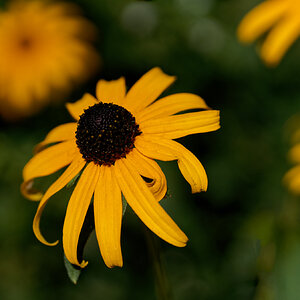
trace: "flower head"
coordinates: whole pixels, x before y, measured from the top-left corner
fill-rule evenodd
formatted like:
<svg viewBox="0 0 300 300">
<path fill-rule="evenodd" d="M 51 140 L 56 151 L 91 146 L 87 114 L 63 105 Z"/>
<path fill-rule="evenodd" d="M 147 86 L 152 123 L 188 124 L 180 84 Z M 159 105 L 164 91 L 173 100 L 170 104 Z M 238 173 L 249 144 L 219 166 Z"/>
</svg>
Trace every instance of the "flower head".
<svg viewBox="0 0 300 300">
<path fill-rule="evenodd" d="M 57 98 L 57 94 L 68 92 L 74 84 L 84 81 L 92 74 L 99 62 L 99 58 L 91 44 L 91 42 L 95 35 L 95 29 L 93 25 L 79 14 L 78 7 L 72 4 L 49 2 L 37 0 L 31 1 L 16 1 L 11 3 L 6 11 L 0 11 L 0 115 L 8 119 L 12 119 L 27 116 L 37 111 L 52 99 Z"/>
<path fill-rule="evenodd" d="M 33 224 L 35 235 L 40 241 L 48 245 L 56 244 L 47 242 L 40 231 L 40 220 L 42 212 L 49 198 L 70 182 L 79 172 L 83 171 L 68 203 L 63 230 L 63 245 L 66 256 L 71 263 L 84 267 L 86 262 L 79 262 L 77 256 L 78 239 L 89 206 L 93 197 L 94 214 L 96 234 L 103 259 L 108 267 L 122 266 L 122 257 L 120 243 L 122 212 L 122 194 L 133 210 L 150 230 L 169 243 L 179 247 L 184 247 L 188 239 L 158 202 L 165 196 L 167 188 L 166 177 L 154 159 L 165 161 L 177 160 L 181 172 L 191 186 L 193 192 L 205 191 L 207 187 L 207 177 L 203 166 L 193 154 L 173 139 L 192 134 L 213 131 L 219 129 L 219 111 L 210 109 L 202 99 L 194 94 L 180 93 L 168 96 L 155 101 L 159 96 L 176 78 L 165 74 L 158 68 L 154 68 L 139 79 L 126 95 L 125 78 L 112 81 L 99 80 L 96 91 L 97 99 L 87 93 L 80 101 L 67 104 L 67 108 L 76 121 L 61 125 L 52 130 L 36 148 L 38 153 L 28 162 L 23 171 L 24 182 L 21 188 L 24 195 L 33 200 L 41 200 Z M 44 195 L 32 190 L 33 179 L 50 174 L 66 166 L 68 166 L 62 175 L 52 184 Z M 199 111 L 182 114 L 177 113 L 192 109 Z"/>
<path fill-rule="evenodd" d="M 245 16 L 238 28 L 238 36 L 241 41 L 246 43 L 250 43 L 252 42 L 261 35 L 268 31 L 270 31 L 260 50 L 261 58 L 269 65 L 277 65 L 281 60 L 288 49 L 299 36 L 300 32 L 300 0 L 267 0 L 256 7 Z"/>
</svg>

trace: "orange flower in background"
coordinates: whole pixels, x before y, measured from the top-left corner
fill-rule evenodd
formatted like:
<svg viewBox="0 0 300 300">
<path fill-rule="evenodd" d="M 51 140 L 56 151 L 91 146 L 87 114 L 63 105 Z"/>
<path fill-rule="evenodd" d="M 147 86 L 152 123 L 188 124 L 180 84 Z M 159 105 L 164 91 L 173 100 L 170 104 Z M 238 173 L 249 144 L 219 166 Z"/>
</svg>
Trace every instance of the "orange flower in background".
<svg viewBox="0 0 300 300">
<path fill-rule="evenodd" d="M 292 146 L 290 150 L 289 149 L 288 157 L 289 161 L 293 163 L 294 165 L 285 175 L 283 179 L 284 184 L 285 184 L 290 191 L 295 194 L 300 195 L 300 129 L 296 130 L 295 130 L 293 134 L 291 139 L 292 141 Z"/>
<path fill-rule="evenodd" d="M 299 36 L 300 32 L 300 0 L 269 0 L 260 4 L 247 14 L 241 22 L 238 28 L 238 36 L 240 40 L 245 43 L 250 43 L 266 32 L 269 31 L 265 40 L 262 45 L 260 52 L 261 57 L 267 65 L 275 66 L 279 63 L 286 52 Z"/>
<path fill-rule="evenodd" d="M 54 245 L 58 242 L 48 243 L 40 232 L 40 219 L 44 208 L 50 197 L 59 191 L 83 170 L 78 182 L 68 203 L 63 230 L 63 245 L 65 254 L 70 263 L 83 267 L 87 265 L 85 261 L 79 262 L 77 256 L 78 239 L 90 202 L 94 204 L 95 230 L 101 253 L 107 267 L 119 266 L 123 265 L 120 242 L 122 214 L 122 194 L 133 210 L 149 229 L 170 244 L 180 247 L 186 246 L 187 238 L 158 202 L 165 196 L 167 189 L 166 177 L 154 159 L 165 161 L 176 160 L 182 174 L 191 186 L 193 193 L 207 190 L 207 177 L 203 166 L 193 154 L 180 144 L 173 140 L 191 134 L 214 131 L 219 128 L 219 111 L 209 109 L 203 99 L 196 95 L 187 93 L 180 93 L 164 97 L 154 102 L 167 87 L 174 82 L 175 77 L 166 75 L 158 68 L 154 68 L 139 79 L 127 93 L 124 78 L 112 81 L 99 80 L 96 90 L 97 99 L 87 93 L 80 101 L 67 104 L 67 108 L 76 121 L 55 127 L 36 148 L 38 152 L 26 165 L 23 172 L 24 182 L 21 187 L 22 193 L 31 200 L 41 200 L 33 224 L 33 229 L 37 238 L 44 244 Z M 47 176 L 66 166 L 68 166 L 62 175 L 52 184 L 44 195 L 32 190 L 33 180 L 38 177 Z M 196 112 L 180 114 L 177 113 L 197 108 Z"/>
<path fill-rule="evenodd" d="M 11 2 L 6 11 L 0 12 L 0 113 L 5 119 L 14 119 L 28 116 L 36 112 L 51 101 L 57 100 L 63 94 L 70 91 L 74 84 L 83 82 L 95 71 L 99 63 L 99 57 L 91 44 L 96 32 L 94 26 L 87 20 L 81 16 L 77 6 L 69 3 L 35 1 L 21 1 Z"/>
</svg>

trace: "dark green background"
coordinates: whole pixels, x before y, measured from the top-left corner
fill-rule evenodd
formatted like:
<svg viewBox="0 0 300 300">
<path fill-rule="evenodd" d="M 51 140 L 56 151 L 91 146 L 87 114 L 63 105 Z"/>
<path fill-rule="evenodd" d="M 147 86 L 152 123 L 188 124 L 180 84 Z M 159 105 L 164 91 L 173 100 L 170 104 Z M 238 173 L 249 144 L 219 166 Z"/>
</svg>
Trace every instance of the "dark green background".
<svg viewBox="0 0 300 300">
<path fill-rule="evenodd" d="M 176 248 L 158 239 L 161 255 L 174 300 L 248 300 L 298 300 L 300 292 L 300 237 L 299 198 L 289 195 L 282 183 L 282 178 L 289 167 L 286 157 L 289 146 L 290 128 L 297 126 L 297 121 L 286 122 L 300 111 L 300 42 L 295 43 L 277 68 L 267 69 L 257 55 L 259 42 L 249 47 L 239 44 L 236 37 L 236 28 L 243 15 L 261 1 L 251 0 L 170 0 L 159 1 L 77 0 L 84 12 L 99 28 L 98 50 L 102 58 L 102 70 L 85 86 L 78 87 L 67 101 L 75 101 L 86 91 L 93 93 L 98 78 L 115 79 L 125 75 L 129 87 L 145 72 L 155 66 L 160 66 L 166 73 L 177 76 L 177 81 L 166 93 L 191 92 L 202 96 L 210 106 L 221 111 L 221 130 L 182 138 L 180 142 L 197 155 L 205 167 L 209 178 L 209 190 L 205 193 L 192 195 L 175 162 L 160 164 L 167 176 L 170 196 L 161 203 L 190 238 L 186 248 Z M 143 225 L 130 209 L 126 210 L 122 230 L 122 245 L 124 264 L 123 269 L 108 269 L 102 261 L 94 234 L 89 241 L 84 256 L 90 262 L 75 287 L 69 280 L 64 269 L 61 243 L 56 247 L 47 247 L 37 241 L 32 232 L 32 221 L 38 204 L 24 199 L 19 192 L 22 169 L 31 156 L 33 147 L 54 127 L 71 119 L 62 103 L 43 110 L 40 114 L 19 123 L 11 124 L 0 121 L 0 300 L 79 299 L 155 299 L 155 275 L 145 238 Z M 42 219 L 42 230 L 51 241 L 61 236 L 64 213 L 71 190 L 59 193 L 51 199 Z M 45 188 L 59 175 L 37 181 Z"/>
</svg>

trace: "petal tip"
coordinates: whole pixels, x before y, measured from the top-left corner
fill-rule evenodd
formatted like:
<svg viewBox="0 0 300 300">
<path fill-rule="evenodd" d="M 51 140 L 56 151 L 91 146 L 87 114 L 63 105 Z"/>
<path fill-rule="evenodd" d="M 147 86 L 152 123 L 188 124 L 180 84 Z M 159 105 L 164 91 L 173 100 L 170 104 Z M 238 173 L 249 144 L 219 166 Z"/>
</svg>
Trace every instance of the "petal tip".
<svg viewBox="0 0 300 300">
<path fill-rule="evenodd" d="M 123 266 L 123 261 L 115 263 L 105 263 L 107 267 L 111 269 L 117 267 L 122 268 Z"/>
<path fill-rule="evenodd" d="M 43 195 L 44 194 L 38 191 L 33 188 L 33 180 L 29 180 L 31 181 L 25 181 L 21 184 L 20 189 L 22 195 L 29 200 L 34 201 L 39 201 L 42 199 Z"/>
<path fill-rule="evenodd" d="M 88 261 L 84 261 L 84 259 L 79 265 L 79 267 L 83 269 L 88 265 Z"/>
</svg>

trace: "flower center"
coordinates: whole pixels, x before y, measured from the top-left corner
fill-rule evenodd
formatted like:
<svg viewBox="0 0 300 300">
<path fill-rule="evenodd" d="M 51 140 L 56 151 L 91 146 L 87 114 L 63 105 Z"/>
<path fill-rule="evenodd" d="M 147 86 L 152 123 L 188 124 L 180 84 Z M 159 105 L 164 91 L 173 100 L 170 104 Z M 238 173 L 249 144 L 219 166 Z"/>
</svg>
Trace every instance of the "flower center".
<svg viewBox="0 0 300 300">
<path fill-rule="evenodd" d="M 133 148 L 134 146 L 135 137 L 141 133 L 133 115 L 123 107 L 110 103 L 104 103 L 100 102 L 86 109 L 79 119 L 76 134 L 76 142 L 81 154 L 86 161 L 89 162 L 93 161 L 96 165 L 113 165 L 116 160 L 126 156 Z"/>
<path fill-rule="evenodd" d="M 33 43 L 33 41 L 29 38 L 25 37 L 19 40 L 19 46 L 21 49 L 26 51 L 27 50 L 31 48 Z"/>
</svg>

